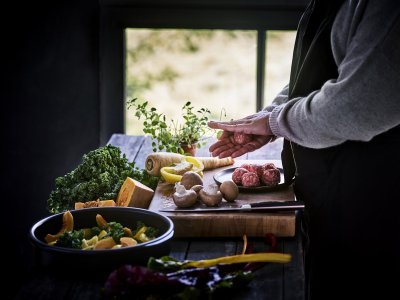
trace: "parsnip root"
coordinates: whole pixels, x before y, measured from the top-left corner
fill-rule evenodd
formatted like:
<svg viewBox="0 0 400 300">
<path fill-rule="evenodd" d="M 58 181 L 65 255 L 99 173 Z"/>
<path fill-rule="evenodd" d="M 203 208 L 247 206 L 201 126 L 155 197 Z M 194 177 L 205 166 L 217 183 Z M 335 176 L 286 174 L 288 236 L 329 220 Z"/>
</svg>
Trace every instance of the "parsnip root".
<svg viewBox="0 0 400 300">
<path fill-rule="evenodd" d="M 157 152 L 151 154 L 147 156 L 145 164 L 145 168 L 148 174 L 155 176 L 160 176 L 160 171 L 162 167 L 164 167 L 172 165 L 172 164 L 181 162 L 183 160 L 184 156 L 180 154 L 175 153 L 163 152 Z"/>
<path fill-rule="evenodd" d="M 195 157 L 202 162 L 204 166 L 204 170 L 209 170 L 221 167 L 232 165 L 234 164 L 234 159 L 230 157 L 222 158 L 223 159 L 216 157 Z"/>
</svg>

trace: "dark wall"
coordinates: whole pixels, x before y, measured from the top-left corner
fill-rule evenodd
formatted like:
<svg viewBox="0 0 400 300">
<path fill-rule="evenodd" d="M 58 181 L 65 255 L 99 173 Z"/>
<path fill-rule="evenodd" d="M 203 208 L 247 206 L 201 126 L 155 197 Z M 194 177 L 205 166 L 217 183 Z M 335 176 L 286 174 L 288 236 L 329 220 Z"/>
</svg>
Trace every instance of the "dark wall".
<svg viewBox="0 0 400 300">
<path fill-rule="evenodd" d="M 99 105 L 98 88 L 99 52 L 98 48 L 99 36 L 98 22 L 99 9 L 97 0 L 52 1 L 50 6 L 38 3 L 11 7 L 2 8 L 3 15 L 8 14 L 7 23 L 1 20 L 1 79 L 0 99 L 3 105 L 2 112 L 3 135 L 2 144 L 3 169 L 2 174 L 2 205 L 1 215 L 3 233 L 7 238 L 6 246 L 7 259 L 13 260 L 20 275 L 27 271 L 31 260 L 31 249 L 28 239 L 28 232 L 31 225 L 39 219 L 49 214 L 46 209 L 46 203 L 50 192 L 54 187 L 54 179 L 67 173 L 79 163 L 83 154 L 99 146 Z M 8 281 L 18 285 L 21 279 Z"/>
</svg>

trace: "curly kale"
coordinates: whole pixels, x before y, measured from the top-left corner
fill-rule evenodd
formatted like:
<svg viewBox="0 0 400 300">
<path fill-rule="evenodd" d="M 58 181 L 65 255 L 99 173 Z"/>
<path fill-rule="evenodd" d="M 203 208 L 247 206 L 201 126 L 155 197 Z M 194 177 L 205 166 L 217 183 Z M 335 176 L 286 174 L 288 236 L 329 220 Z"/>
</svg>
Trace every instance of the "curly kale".
<svg viewBox="0 0 400 300">
<path fill-rule="evenodd" d="M 56 243 L 55 245 L 57 246 L 69 248 L 81 249 L 81 247 L 82 241 L 84 237 L 84 233 L 83 230 L 75 230 L 71 232 L 64 232 Z"/>
<path fill-rule="evenodd" d="M 58 213 L 69 209 L 73 209 L 74 203 L 79 201 L 84 202 L 99 199 L 103 200 L 108 199 L 116 199 L 118 192 L 124 181 L 128 177 L 134 178 L 153 189 L 157 186 L 158 178 L 147 174 L 146 170 L 141 170 L 135 167 L 134 162 L 129 162 L 124 154 L 122 155 L 121 150 L 117 147 L 110 145 L 99 148 L 83 155 L 82 163 L 74 170 L 62 177 L 58 177 L 55 181 L 56 189 L 50 193 L 48 201 L 48 210 L 53 213 Z"/>
<path fill-rule="evenodd" d="M 92 227 L 91 230 L 90 234 L 91 236 L 98 235 L 100 234 L 101 230 L 101 228 L 100 228 L 96 226 L 97 227 Z"/>
<path fill-rule="evenodd" d="M 118 243 L 120 242 L 120 238 L 124 236 L 125 233 L 123 227 L 120 223 L 114 222 L 109 222 L 108 225 L 108 235 L 112 237 L 116 243 Z"/>
<path fill-rule="evenodd" d="M 159 230 L 157 228 L 151 227 L 147 227 L 146 234 L 146 236 L 152 239 L 152 238 L 156 238 L 158 235 Z"/>
</svg>

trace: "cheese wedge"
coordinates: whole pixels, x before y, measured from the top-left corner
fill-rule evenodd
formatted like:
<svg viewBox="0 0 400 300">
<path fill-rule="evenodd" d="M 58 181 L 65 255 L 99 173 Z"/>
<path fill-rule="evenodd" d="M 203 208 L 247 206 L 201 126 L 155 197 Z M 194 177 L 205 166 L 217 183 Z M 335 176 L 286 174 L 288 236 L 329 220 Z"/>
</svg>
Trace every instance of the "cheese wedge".
<svg viewBox="0 0 400 300">
<path fill-rule="evenodd" d="M 147 209 L 149 206 L 154 194 L 154 190 L 153 190 L 141 183 L 129 177 L 127 177 L 122 186 L 118 194 L 116 202 L 118 206 L 127 206 Z"/>
</svg>

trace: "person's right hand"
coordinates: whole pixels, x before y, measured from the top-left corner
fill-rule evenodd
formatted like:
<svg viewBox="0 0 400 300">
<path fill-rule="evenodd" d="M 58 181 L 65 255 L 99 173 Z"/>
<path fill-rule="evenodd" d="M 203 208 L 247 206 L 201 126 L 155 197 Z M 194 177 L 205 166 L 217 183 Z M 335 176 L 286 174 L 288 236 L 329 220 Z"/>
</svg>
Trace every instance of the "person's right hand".
<svg viewBox="0 0 400 300">
<path fill-rule="evenodd" d="M 269 127 L 269 112 L 261 111 L 257 113 L 244 118 L 227 122 L 220 122 L 210 121 L 208 124 L 210 128 L 219 129 L 224 131 L 217 142 L 210 146 L 209 150 L 213 156 L 226 157 L 230 156 L 234 158 L 255 150 L 263 146 L 275 138 Z M 239 133 L 245 142 L 238 144 L 235 140 L 233 135 Z"/>
<path fill-rule="evenodd" d="M 259 135 L 257 136 L 253 135 L 249 135 L 252 139 L 245 144 L 241 145 L 235 144 L 233 141 L 233 133 L 228 132 L 224 131 L 222 135 L 217 142 L 210 146 L 209 150 L 212 154 L 213 157 L 218 156 L 222 158 L 231 156 L 233 158 L 238 157 L 247 153 L 255 150 L 260 148 L 272 140 L 273 137 L 269 136 L 263 136 Z"/>
</svg>

